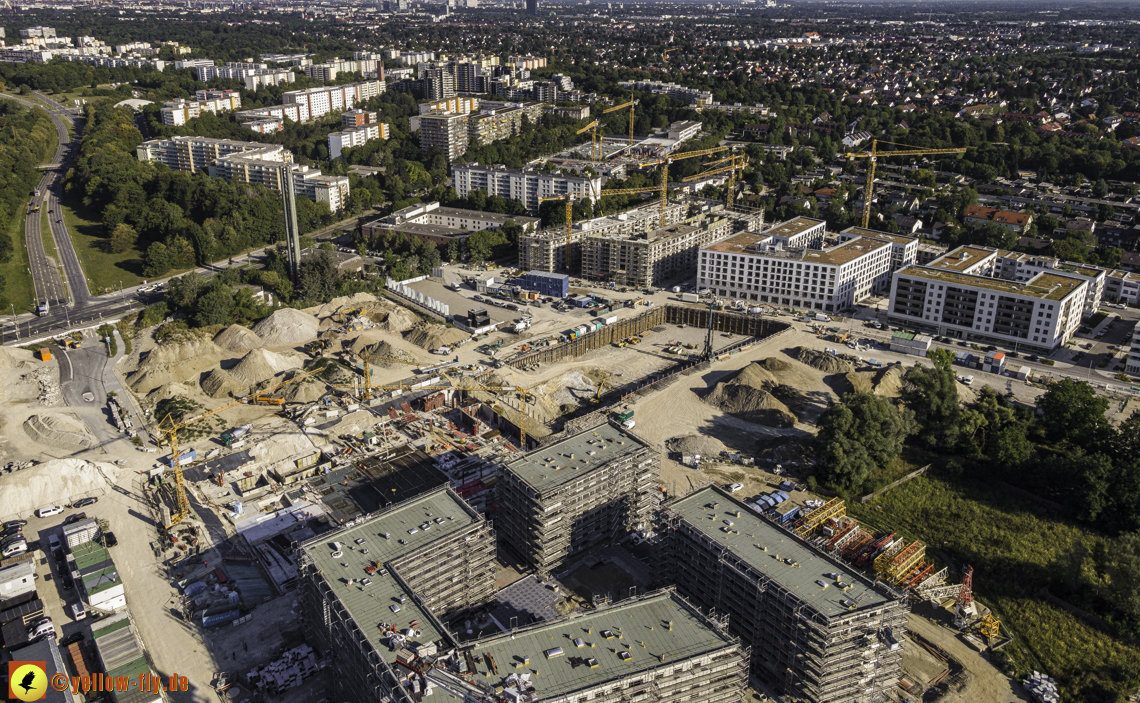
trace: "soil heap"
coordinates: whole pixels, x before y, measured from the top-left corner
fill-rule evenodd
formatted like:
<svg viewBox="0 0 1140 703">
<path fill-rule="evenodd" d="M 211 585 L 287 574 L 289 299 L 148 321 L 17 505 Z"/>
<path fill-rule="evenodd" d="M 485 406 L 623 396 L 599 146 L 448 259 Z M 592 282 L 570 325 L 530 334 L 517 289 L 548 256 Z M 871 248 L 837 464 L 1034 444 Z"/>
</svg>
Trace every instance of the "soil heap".
<svg viewBox="0 0 1140 703">
<path fill-rule="evenodd" d="M 771 359 L 750 364 L 731 376 L 728 380 L 720 382 L 702 399 L 707 403 L 723 411 L 741 419 L 769 426 L 785 428 L 794 426 L 797 419 L 786 404 L 773 393 L 781 384 L 774 373 L 767 368 L 764 362 L 776 362 L 769 364 L 775 367 L 786 363 L 776 359 Z"/>
<path fill-rule="evenodd" d="M 235 352 L 247 351 L 260 347 L 263 343 L 258 335 L 242 325 L 234 324 L 224 330 L 214 337 L 214 343 L 223 349 Z"/>
<path fill-rule="evenodd" d="M 318 332 L 318 320 L 313 316 L 292 308 L 280 308 L 253 328 L 253 332 L 258 335 L 266 346 L 288 346 L 303 344 L 315 338 Z"/>
<path fill-rule="evenodd" d="M 118 469 L 111 463 L 95 463 L 77 459 L 60 459 L 50 461 L 4 476 L 3 483 L 4 488 L 0 492 L 0 515 L 11 515 L 26 514 L 32 507 L 72 503 L 81 497 L 102 494 L 116 483 Z"/>
<path fill-rule="evenodd" d="M 905 373 L 905 368 L 900 364 L 894 364 L 882 370 L 870 371 L 854 371 L 844 374 L 841 381 L 837 383 L 837 391 L 843 393 L 855 391 L 869 393 L 890 398 L 899 398 L 903 384 L 902 379 Z"/>
<path fill-rule="evenodd" d="M 128 385 L 138 394 L 143 395 L 168 384 L 196 382 L 200 374 L 217 366 L 228 354 L 210 339 L 194 339 L 178 343 L 159 345 L 149 351 L 141 353 L 137 369 L 127 376 Z"/>
<path fill-rule="evenodd" d="M 812 367 L 829 374 L 842 374 L 855 371 L 854 365 L 847 361 L 821 351 L 805 347 L 800 347 L 794 350 L 793 358 Z"/>
<path fill-rule="evenodd" d="M 22 424 L 27 435 L 32 439 L 48 447 L 73 451 L 82 451 L 96 446 L 96 440 L 83 423 L 73 416 L 62 414 L 58 415 L 32 415 Z"/>
<path fill-rule="evenodd" d="M 431 350 L 444 346 L 450 346 L 469 337 L 468 333 L 456 328 L 450 328 L 443 325 L 421 321 L 403 334 L 405 340 L 422 348 Z"/>
</svg>

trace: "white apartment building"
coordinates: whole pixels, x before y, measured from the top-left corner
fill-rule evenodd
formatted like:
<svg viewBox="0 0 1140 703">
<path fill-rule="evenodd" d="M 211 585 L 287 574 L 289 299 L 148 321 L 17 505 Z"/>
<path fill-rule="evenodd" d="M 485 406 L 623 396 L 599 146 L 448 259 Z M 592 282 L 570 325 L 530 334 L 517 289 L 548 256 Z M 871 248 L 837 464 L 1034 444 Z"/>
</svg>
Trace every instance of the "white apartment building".
<svg viewBox="0 0 1140 703">
<path fill-rule="evenodd" d="M 186 69 L 193 69 L 207 67 L 212 67 L 215 65 L 213 59 L 185 59 L 183 60 L 178 60 L 174 62 L 175 69 L 179 70 Z"/>
<path fill-rule="evenodd" d="M 638 80 L 620 82 L 619 86 L 627 90 L 634 90 L 669 96 L 682 100 L 699 108 L 711 105 L 714 97 L 711 92 L 670 83 Z"/>
<path fill-rule="evenodd" d="M 1137 325 L 1133 332 L 1131 343 L 1125 365 L 1126 372 L 1132 374 L 1140 375 L 1140 325 Z"/>
<path fill-rule="evenodd" d="M 764 231 L 763 234 L 772 238 L 772 243 L 781 245 L 786 248 L 803 248 L 822 249 L 826 233 L 826 221 L 804 217 L 797 217 L 790 220 L 774 224 Z"/>
<path fill-rule="evenodd" d="M 212 64 L 207 66 L 194 66 L 194 70 L 197 80 L 207 82 L 216 78 L 244 80 L 245 76 L 261 70 L 268 70 L 268 65 L 264 63 L 228 62 L 223 66 L 217 66 Z"/>
<path fill-rule="evenodd" d="M 478 98 L 458 97 L 452 97 L 421 103 L 419 105 L 419 114 L 423 115 L 435 112 L 441 112 L 463 114 L 468 114 L 476 112 L 480 109 L 480 102 Z"/>
<path fill-rule="evenodd" d="M 1140 274 L 1117 270 L 1107 272 L 1104 288 L 1104 298 L 1113 301 L 1130 304 L 1140 304 Z"/>
<path fill-rule="evenodd" d="M 240 94 L 234 91 L 198 90 L 196 94 L 196 99 L 189 101 L 182 99 L 164 103 L 160 111 L 163 124 L 169 126 L 181 126 L 191 119 L 198 117 L 202 112 L 218 113 L 231 111 L 241 107 L 241 99 Z"/>
<path fill-rule="evenodd" d="M 1052 271 L 1062 272 L 1089 281 L 1082 313 L 1087 318 L 1097 312 L 1104 296 L 1108 272 L 1104 269 L 1087 265 L 1064 262 L 1055 258 L 1008 251 L 997 251 L 996 255 L 994 275 L 1005 280 L 1023 282 L 1028 281 L 1040 273 Z"/>
<path fill-rule="evenodd" d="M 586 199 L 595 200 L 594 195 L 602 189 L 603 181 L 600 176 L 591 177 L 538 171 L 533 169 L 512 169 L 500 165 L 486 166 L 473 163 L 455 165 L 452 169 L 454 187 L 460 197 L 465 197 L 474 190 L 483 190 L 489 194 L 519 200 L 532 212 L 537 212 L 541 199 L 570 194 L 577 200 Z"/>
<path fill-rule="evenodd" d="M 717 296 L 829 312 L 844 311 L 872 294 L 876 280 L 889 271 L 891 256 L 891 243 L 866 236 L 849 240 L 829 249 L 787 248 L 765 233 L 742 232 L 717 243 L 702 247 L 697 271 L 698 287 L 710 289 Z"/>
<path fill-rule="evenodd" d="M 361 146 L 375 139 L 389 139 L 389 125 L 385 123 L 369 123 L 335 132 L 329 134 L 328 139 L 329 154 L 331 159 L 341 158 L 342 149 Z"/>
<path fill-rule="evenodd" d="M 702 128 L 702 123 L 698 121 L 679 121 L 671 124 L 667 131 L 668 138 L 676 140 L 680 142 L 686 141 L 695 137 L 699 134 Z"/>
<path fill-rule="evenodd" d="M 295 75 L 293 71 L 289 69 L 264 69 L 245 73 L 244 78 L 245 86 L 247 90 L 255 91 L 262 87 L 295 82 Z"/>
<path fill-rule="evenodd" d="M 875 289 L 877 293 L 886 293 L 891 287 L 891 273 L 916 263 L 919 249 L 919 242 L 918 238 L 900 234 L 895 234 L 857 227 L 849 227 L 838 234 L 841 242 L 861 237 L 869 237 L 890 242 L 892 246 L 890 270 L 876 282 Z"/>
<path fill-rule="evenodd" d="M 196 173 L 204 170 L 211 176 L 223 178 L 229 182 L 259 183 L 276 192 L 281 193 L 284 176 L 281 171 L 283 165 L 290 164 L 295 177 L 294 195 L 325 203 L 335 213 L 343 207 L 350 193 L 348 177 L 323 175 L 319 170 L 293 164 L 293 154 L 278 145 L 201 137 L 180 136 L 170 139 L 149 140 L 135 148 L 138 160 L 161 163 L 174 170 Z"/>
<path fill-rule="evenodd" d="M 911 266 L 896 272 L 891 289 L 888 319 L 897 323 L 963 339 L 1000 342 L 1047 353 L 1066 342 L 1080 326 L 1089 284 L 1088 278 L 1057 271 L 1040 272 L 1025 281 L 1012 281 L 994 277 L 995 252 L 981 247 L 961 247 L 925 266 Z"/>
<path fill-rule="evenodd" d="M 386 89 L 384 82 L 374 81 L 364 81 L 364 82 L 334 86 L 328 86 L 284 92 L 282 96 L 284 104 L 303 105 L 308 114 L 304 119 L 316 118 L 335 111 L 344 111 L 359 103 L 365 102 L 384 93 Z"/>
</svg>

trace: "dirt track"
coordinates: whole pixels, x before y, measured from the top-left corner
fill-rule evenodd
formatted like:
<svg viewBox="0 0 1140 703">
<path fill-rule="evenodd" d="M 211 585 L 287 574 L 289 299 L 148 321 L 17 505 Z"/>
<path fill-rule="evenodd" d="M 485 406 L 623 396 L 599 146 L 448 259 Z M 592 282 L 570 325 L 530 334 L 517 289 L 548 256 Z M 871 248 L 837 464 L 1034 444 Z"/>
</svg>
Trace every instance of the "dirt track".
<svg viewBox="0 0 1140 703">
<path fill-rule="evenodd" d="M 1021 685 L 1008 678 L 1001 672 L 984 656 L 968 645 L 955 632 L 912 612 L 909 619 L 908 628 L 940 648 L 963 665 L 968 674 L 967 684 L 959 691 L 952 690 L 939 700 L 946 703 L 1009 703 L 1013 701 L 1030 701 Z"/>
</svg>

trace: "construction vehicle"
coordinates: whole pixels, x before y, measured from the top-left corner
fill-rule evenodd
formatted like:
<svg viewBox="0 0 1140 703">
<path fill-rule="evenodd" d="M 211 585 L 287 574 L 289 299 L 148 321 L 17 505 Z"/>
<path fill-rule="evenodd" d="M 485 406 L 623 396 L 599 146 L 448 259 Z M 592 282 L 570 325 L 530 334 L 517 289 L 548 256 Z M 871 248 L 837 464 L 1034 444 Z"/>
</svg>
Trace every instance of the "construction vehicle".
<svg viewBox="0 0 1140 703">
<path fill-rule="evenodd" d="M 342 324 L 347 321 L 350 316 L 360 313 L 364 309 L 358 307 L 343 309 L 334 312 L 331 317 L 335 323 Z"/>
<path fill-rule="evenodd" d="M 326 339 L 319 339 L 306 343 L 304 346 L 304 350 L 311 355 L 315 357 L 321 355 L 330 348 L 330 342 Z"/>
<path fill-rule="evenodd" d="M 597 386 L 595 395 L 591 400 L 592 404 L 599 405 L 603 394 L 605 390 L 612 387 L 607 379 L 602 379 Z"/>
<path fill-rule="evenodd" d="M 629 147 L 632 148 L 634 140 L 635 114 L 635 107 L 639 101 L 635 100 L 631 94 L 631 98 L 628 102 L 603 110 L 602 115 L 606 114 L 627 108 L 629 108 Z"/>
<path fill-rule="evenodd" d="M 65 337 L 56 341 L 62 347 L 67 349 L 80 348 L 81 345 L 80 342 L 69 337 Z"/>
<path fill-rule="evenodd" d="M 902 150 L 886 151 L 877 151 L 878 140 L 872 140 L 870 151 L 865 152 L 845 153 L 845 158 L 868 158 L 867 180 L 865 185 L 862 224 L 863 229 L 869 228 L 875 169 L 878 158 L 884 156 L 917 156 L 963 154 L 968 150 L 964 148 L 944 149 L 923 149 L 911 147 Z M 897 146 L 908 146 L 885 141 L 881 143 Z"/>
<path fill-rule="evenodd" d="M 254 399 L 254 403 L 258 405 L 284 405 L 284 398 L 265 396 L 258 395 Z"/>
<path fill-rule="evenodd" d="M 243 436 L 252 428 L 252 424 L 246 424 L 223 433 L 220 438 L 223 445 L 225 446 L 229 446 L 236 440 Z"/>
<path fill-rule="evenodd" d="M 182 422 L 176 422 L 170 414 L 158 422 L 156 430 L 160 436 L 164 435 L 170 447 L 172 457 L 182 457 L 178 444 L 178 431 L 193 424 L 239 405 L 255 402 L 255 398 L 268 398 L 267 394 L 286 386 L 300 381 L 323 370 L 323 365 L 299 374 L 288 380 L 281 382 L 261 391 L 261 395 L 252 398 L 246 396 L 215 409 L 192 417 Z M 179 461 L 173 461 L 176 507 L 164 527 L 168 530 L 183 521 L 189 514 L 189 502 L 186 492 L 181 464 Z M 278 401 L 272 405 L 283 405 L 284 399 L 269 399 Z"/>
<path fill-rule="evenodd" d="M 662 58 L 663 62 L 668 63 L 668 53 L 679 50 L 680 47 L 673 47 L 666 49 L 662 52 Z"/>
<path fill-rule="evenodd" d="M 676 161 L 705 156 L 726 151 L 729 146 L 719 146 L 708 149 L 697 150 L 669 156 L 664 159 L 638 164 L 643 168 L 649 166 L 658 165 L 662 166 L 660 186 L 661 195 L 660 216 L 660 226 L 664 227 L 665 223 L 668 188 L 668 178 L 669 166 Z"/>
</svg>

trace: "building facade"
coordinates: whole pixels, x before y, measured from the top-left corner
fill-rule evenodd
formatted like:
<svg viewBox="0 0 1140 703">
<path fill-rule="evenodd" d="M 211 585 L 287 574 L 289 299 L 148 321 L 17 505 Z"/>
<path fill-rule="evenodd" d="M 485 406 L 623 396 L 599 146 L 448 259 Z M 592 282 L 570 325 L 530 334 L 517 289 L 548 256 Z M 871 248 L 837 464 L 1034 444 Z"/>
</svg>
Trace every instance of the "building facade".
<svg viewBox="0 0 1140 703">
<path fill-rule="evenodd" d="M 377 139 L 389 139 L 389 125 L 385 123 L 373 123 L 348 128 L 337 132 L 333 132 L 328 135 L 328 144 L 330 159 L 336 159 L 341 157 L 343 149 L 362 146 L 370 141 Z"/>
<path fill-rule="evenodd" d="M 437 148 L 443 153 L 450 163 L 456 161 L 466 153 L 468 146 L 468 125 L 469 115 L 460 113 L 428 113 L 419 117 L 420 131 L 420 142 L 421 152 L 426 155 L 433 147 Z"/>
<path fill-rule="evenodd" d="M 544 172 L 533 169 L 514 169 L 499 165 L 487 166 L 471 163 L 467 164 L 457 164 L 452 167 L 453 185 L 460 197 L 467 197 L 473 190 L 483 190 L 489 195 L 498 195 L 503 198 L 519 200 L 532 212 L 537 212 L 541 199 L 570 194 L 575 200 L 588 199 L 593 200 L 604 184 L 600 176 L 591 177 L 551 172 Z"/>
<path fill-rule="evenodd" d="M 511 221 L 520 227 L 524 233 L 532 232 L 539 222 L 538 218 L 510 216 L 495 213 L 440 207 L 438 201 L 409 207 L 362 226 L 362 232 L 368 236 L 381 232 L 397 232 L 426 241 L 445 246 L 453 239 L 463 240 L 477 231 L 501 228 L 506 222 Z"/>
<path fill-rule="evenodd" d="M 616 541 L 648 522 L 657 478 L 657 455 L 647 443 L 616 423 L 605 423 L 548 444 L 506 465 L 503 470 L 499 485 L 500 516 L 495 524 L 504 544 L 518 552 L 525 562 L 541 573 L 549 573 L 568 560 L 590 549 Z"/>
<path fill-rule="evenodd" d="M 1130 345 L 1125 363 L 1125 368 L 1126 372 L 1131 374 L 1140 375 L 1140 325 L 1137 325 L 1133 332 Z"/>
<path fill-rule="evenodd" d="M 701 248 L 721 240 L 731 234 L 730 220 L 723 217 L 709 217 L 694 225 L 679 223 L 636 235 L 594 234 L 583 239 L 582 279 L 611 282 L 616 285 L 637 288 L 660 287 L 670 281 L 691 276 L 695 268 Z"/>
<path fill-rule="evenodd" d="M 665 505 L 659 524 L 667 556 L 663 565 L 680 592 L 700 606 L 728 616 L 729 629 L 751 646 L 751 674 L 791 699 L 808 703 L 872 702 L 888 700 L 886 694 L 896 686 L 901 667 L 902 648 L 889 642 L 900 642 L 906 627 L 907 610 L 903 596 L 814 548 L 811 544 L 767 521 L 724 490 L 708 486 Z"/>
</svg>

